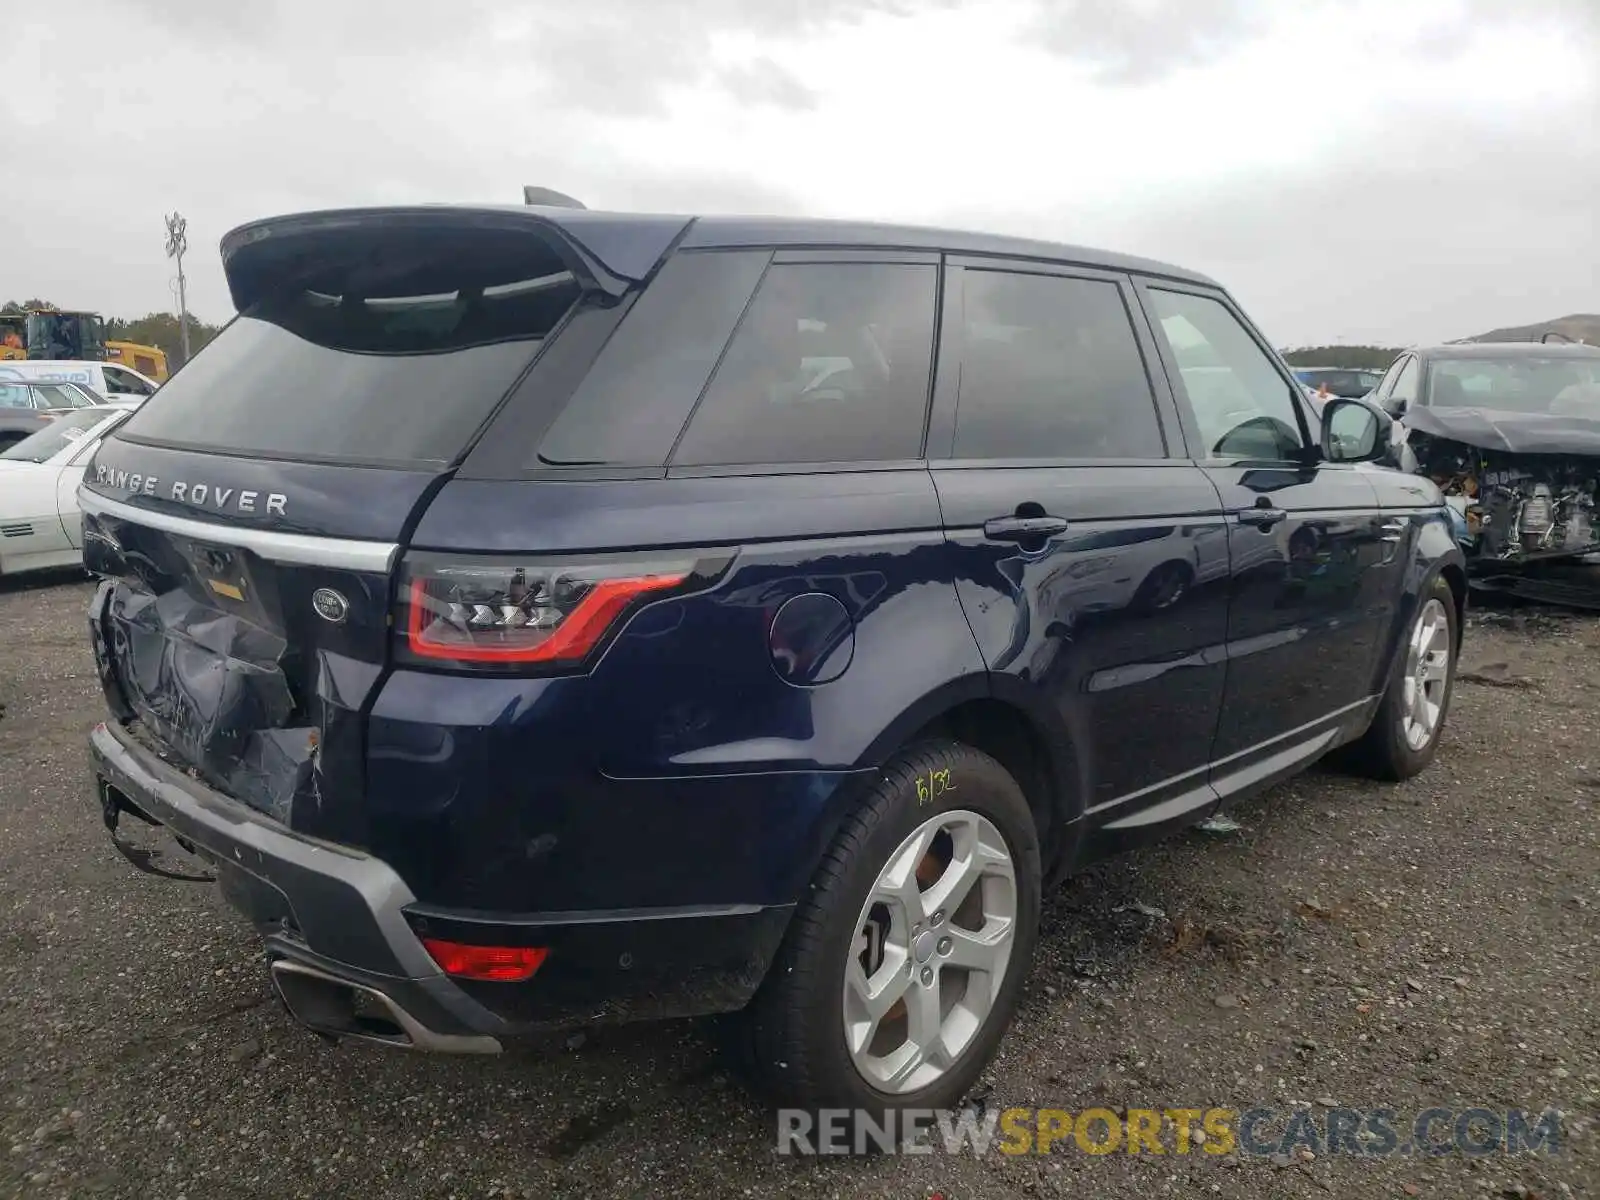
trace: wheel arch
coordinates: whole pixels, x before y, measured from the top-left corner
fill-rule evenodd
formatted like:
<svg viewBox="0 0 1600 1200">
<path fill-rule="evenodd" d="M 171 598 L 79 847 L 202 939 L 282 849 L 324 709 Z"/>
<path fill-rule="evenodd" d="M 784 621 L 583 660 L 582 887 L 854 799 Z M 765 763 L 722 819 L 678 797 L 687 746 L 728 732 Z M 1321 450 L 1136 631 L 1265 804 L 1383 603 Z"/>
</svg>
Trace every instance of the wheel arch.
<svg viewBox="0 0 1600 1200">
<path fill-rule="evenodd" d="M 1065 728 L 1051 713 L 1042 711 L 1027 686 L 1012 678 L 984 673 L 957 680 L 918 700 L 887 723 L 862 756 L 859 767 L 879 768 L 901 750 L 924 740 L 947 738 L 973 747 L 995 759 L 1017 780 L 1033 813 L 1046 874 L 1071 851 L 1081 813 L 1078 758 Z M 847 804 L 833 818 L 835 829 L 846 813 Z"/>
</svg>

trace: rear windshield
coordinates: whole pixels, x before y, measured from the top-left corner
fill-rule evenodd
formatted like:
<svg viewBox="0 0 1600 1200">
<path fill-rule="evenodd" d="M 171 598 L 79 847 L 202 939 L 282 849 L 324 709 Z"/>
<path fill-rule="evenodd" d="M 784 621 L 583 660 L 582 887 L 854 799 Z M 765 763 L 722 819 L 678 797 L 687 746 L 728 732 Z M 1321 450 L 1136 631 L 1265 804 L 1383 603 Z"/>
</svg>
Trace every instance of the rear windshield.
<svg viewBox="0 0 1600 1200">
<path fill-rule="evenodd" d="M 52 420 L 49 425 L 32 434 L 0 453 L 0 460 L 24 461 L 43 463 L 67 447 L 81 442 L 95 426 L 107 421 L 108 417 L 122 415 L 102 407 L 76 409 Z"/>
<path fill-rule="evenodd" d="M 291 277 L 245 310 L 147 402 L 121 431 L 128 439 L 172 446 L 271 458 L 420 468 L 447 466 L 461 453 L 575 302 L 581 289 L 547 245 L 533 234 L 469 230 L 413 235 L 386 245 L 366 238 L 342 259 L 321 248 L 315 264 L 297 266 Z"/>
</svg>

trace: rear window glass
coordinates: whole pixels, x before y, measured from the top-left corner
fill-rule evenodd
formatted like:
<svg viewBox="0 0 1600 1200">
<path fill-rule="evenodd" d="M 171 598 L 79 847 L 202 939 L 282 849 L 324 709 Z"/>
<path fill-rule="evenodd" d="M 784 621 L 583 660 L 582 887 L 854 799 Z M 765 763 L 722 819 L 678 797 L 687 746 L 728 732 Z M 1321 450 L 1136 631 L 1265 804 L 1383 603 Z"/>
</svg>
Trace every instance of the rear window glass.
<svg viewBox="0 0 1600 1200">
<path fill-rule="evenodd" d="M 931 264 L 778 264 L 769 268 L 694 414 L 672 461 L 677 466 L 886 461 L 920 457 L 930 382 L 937 271 Z"/>
<path fill-rule="evenodd" d="M 436 467 L 452 462 L 522 373 L 579 295 L 579 286 L 544 242 L 532 234 L 477 230 L 397 236 L 391 245 L 365 237 L 342 258 L 322 246 L 313 267 L 300 266 L 286 254 L 285 279 L 250 306 L 152 397 L 122 429 L 127 438 L 174 446 L 297 460 Z"/>
<path fill-rule="evenodd" d="M 0 453 L 0 460 L 21 461 L 43 463 L 68 447 L 82 442 L 92 430 L 110 417 L 121 415 L 105 408 L 84 408 L 65 413 L 50 422 L 48 426 L 32 434 Z"/>
<path fill-rule="evenodd" d="M 39 407 L 71 409 L 87 407 L 97 403 L 97 399 L 71 384 L 51 383 L 40 383 L 33 386 Z"/>
</svg>

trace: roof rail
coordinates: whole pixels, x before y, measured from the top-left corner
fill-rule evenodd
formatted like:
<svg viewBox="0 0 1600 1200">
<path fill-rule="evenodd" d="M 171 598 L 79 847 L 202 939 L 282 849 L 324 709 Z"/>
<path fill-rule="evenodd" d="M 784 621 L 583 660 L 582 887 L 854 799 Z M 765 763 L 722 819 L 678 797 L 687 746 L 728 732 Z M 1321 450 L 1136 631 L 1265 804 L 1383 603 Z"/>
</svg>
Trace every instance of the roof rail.
<svg viewBox="0 0 1600 1200">
<path fill-rule="evenodd" d="M 553 189 L 530 185 L 524 185 L 523 190 L 524 204 L 529 205 L 585 209 L 585 205 L 576 199 Z"/>
</svg>

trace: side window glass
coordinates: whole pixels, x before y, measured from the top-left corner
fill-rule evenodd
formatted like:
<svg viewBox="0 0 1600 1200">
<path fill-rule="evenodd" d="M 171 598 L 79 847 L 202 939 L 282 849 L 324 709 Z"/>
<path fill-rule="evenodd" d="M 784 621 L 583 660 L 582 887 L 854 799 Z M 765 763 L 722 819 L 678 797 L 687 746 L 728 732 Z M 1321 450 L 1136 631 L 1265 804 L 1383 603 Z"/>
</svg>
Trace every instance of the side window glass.
<svg viewBox="0 0 1600 1200">
<path fill-rule="evenodd" d="M 35 407 L 44 408 L 77 408 L 89 406 L 90 402 L 81 392 L 70 386 L 50 384 L 40 384 L 34 388 L 36 399 Z"/>
<path fill-rule="evenodd" d="M 663 466 L 766 266 L 770 251 L 704 251 L 674 254 L 659 271 L 600 354 L 542 440 L 532 466 L 556 465 Z"/>
<path fill-rule="evenodd" d="M 1293 391 L 1271 358 L 1227 306 L 1214 298 L 1150 287 L 1149 292 L 1159 325 L 1178 369 L 1202 438 L 1201 455 L 1223 459 L 1286 460 L 1297 458 L 1304 448 Z"/>
<path fill-rule="evenodd" d="M 103 369 L 108 387 L 111 391 L 144 396 L 151 394 L 151 389 L 137 377 L 119 368 L 107 365 Z"/>
<path fill-rule="evenodd" d="M 954 451 L 957 458 L 1161 458 L 1166 453 L 1149 378 L 1120 288 L 1114 282 L 972 269 L 962 271 L 963 336 Z"/>
<path fill-rule="evenodd" d="M 1421 373 L 1417 357 L 1411 356 L 1406 359 L 1385 404 L 1389 411 L 1397 413 L 1414 404 L 1418 396 L 1418 387 Z"/>
<path fill-rule="evenodd" d="M 677 466 L 898 460 L 920 458 L 930 382 L 937 271 L 931 264 L 776 264 L 767 271 L 688 425 L 672 462 Z"/>
</svg>

